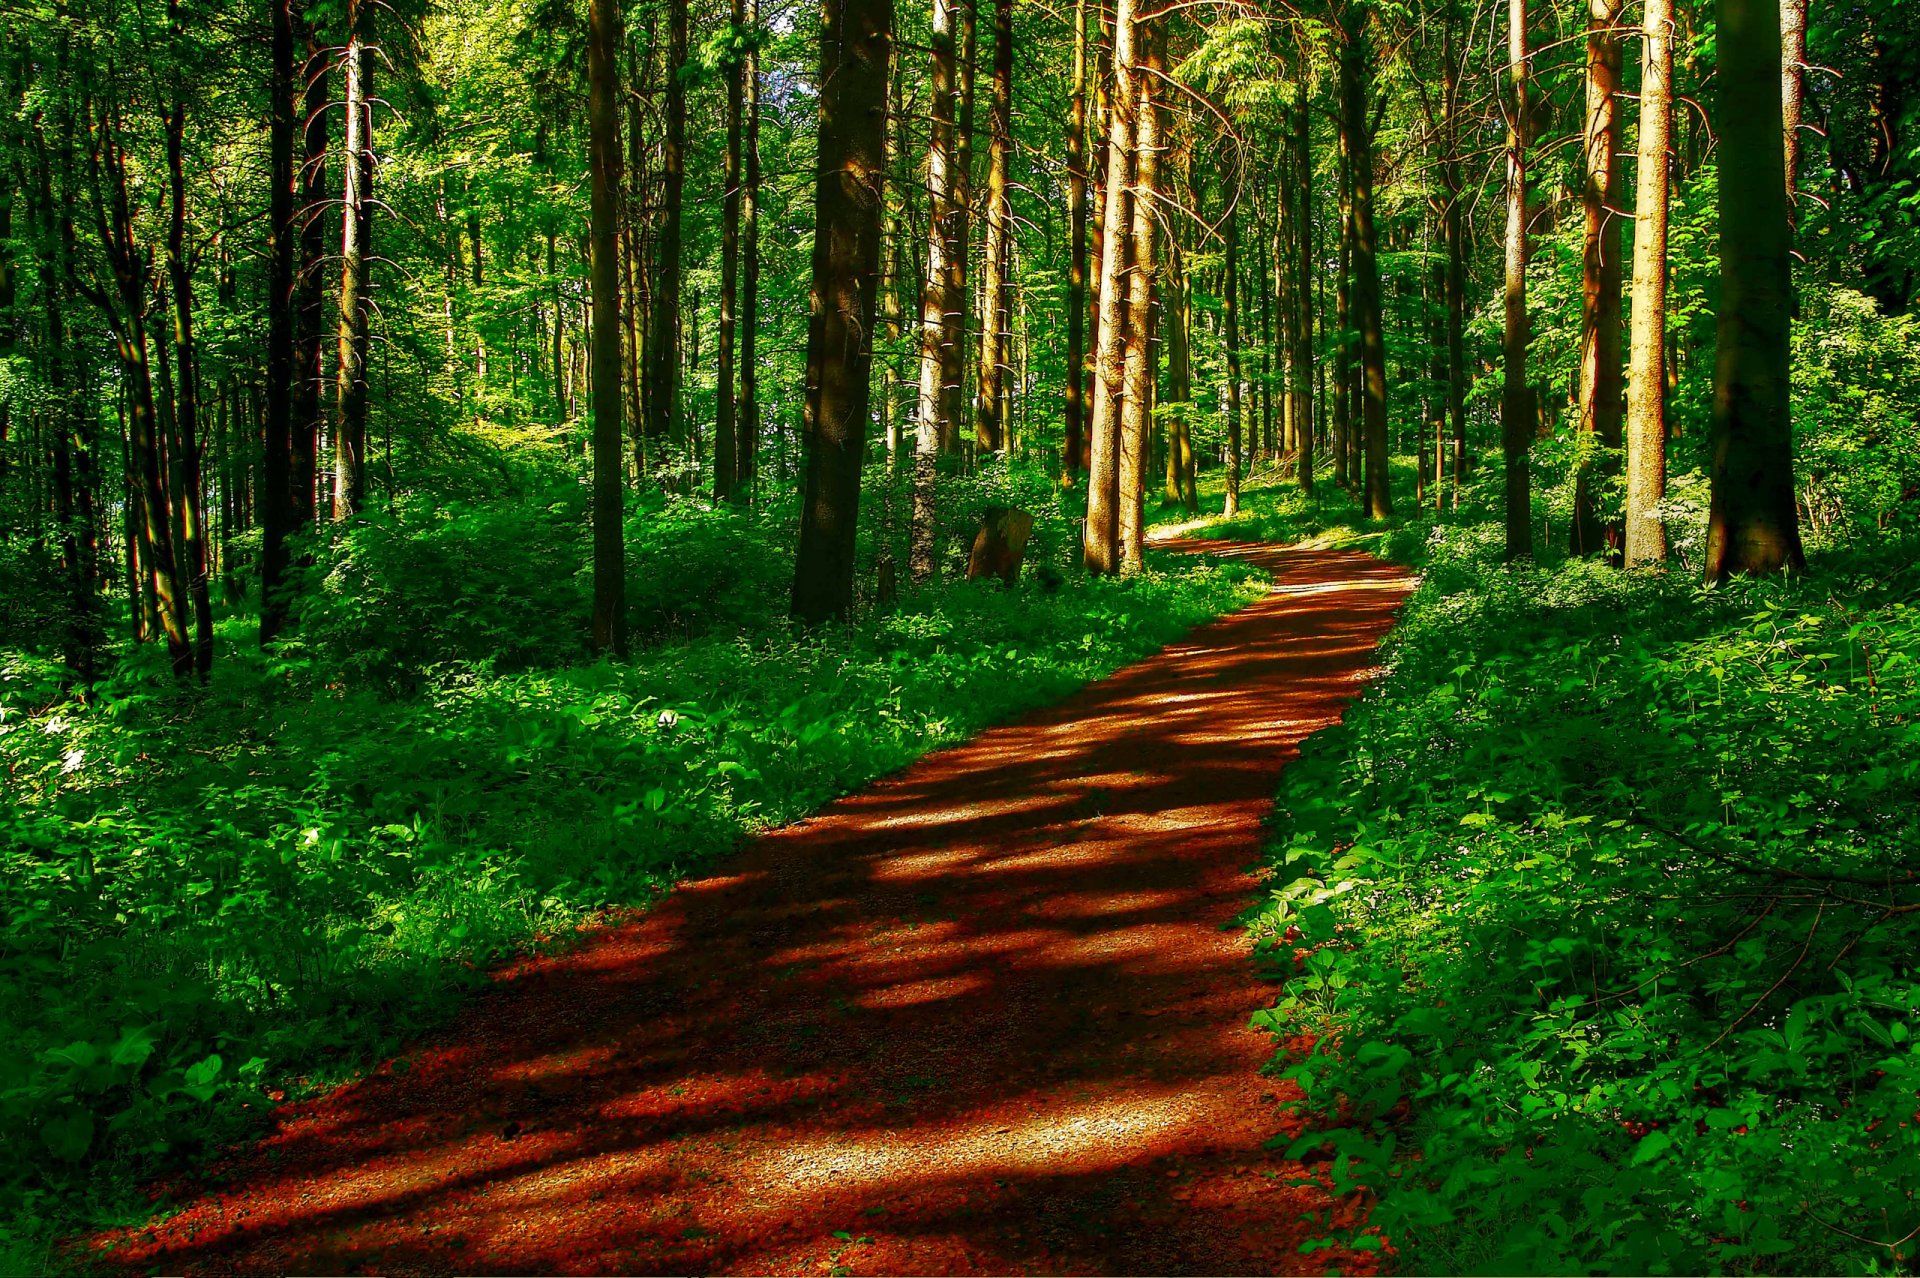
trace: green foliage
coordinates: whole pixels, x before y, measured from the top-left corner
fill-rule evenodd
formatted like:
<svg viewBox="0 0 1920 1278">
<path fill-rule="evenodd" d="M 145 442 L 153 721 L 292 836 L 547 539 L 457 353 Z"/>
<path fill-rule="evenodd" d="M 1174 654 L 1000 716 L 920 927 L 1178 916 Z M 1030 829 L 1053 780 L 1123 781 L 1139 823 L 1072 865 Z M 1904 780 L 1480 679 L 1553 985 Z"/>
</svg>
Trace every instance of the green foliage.
<svg viewBox="0 0 1920 1278">
<path fill-rule="evenodd" d="M 1424 580 L 1391 644 L 1389 674 L 1284 777 L 1271 897 L 1253 920 L 1261 945 L 1292 979 L 1266 1022 L 1318 1036 L 1313 1048 L 1275 1065 L 1302 1088 L 1302 1108 L 1339 1122 L 1296 1148 L 1331 1144 L 1334 1189 L 1364 1184 L 1383 1195 L 1372 1221 L 1417 1272 L 1890 1272 L 1910 1267 L 1920 1218 L 1920 1058 L 1913 1035 L 1920 1008 L 1920 900 L 1912 851 L 1920 842 L 1920 575 L 1904 538 L 1863 559 L 1826 562 L 1822 578 L 1705 593 L 1675 577 L 1627 575 L 1577 560 L 1555 569 L 1497 567 L 1497 529 L 1445 528 L 1433 536 Z"/>
<path fill-rule="evenodd" d="M 0 670 L 0 1038 L 0 1209 L 19 1224 L 0 1233 L 0 1252 L 107 1210 L 130 1209 L 133 1181 L 245 1130 L 283 1090 L 332 1082 L 446 1014 L 477 974 L 506 953 L 564 935 L 602 910 L 640 906 L 756 829 L 787 821 L 916 757 L 1143 655 L 1257 590 L 1247 569 L 1190 562 L 1125 582 L 1067 578 L 1053 591 L 958 584 L 928 590 L 846 632 L 799 633 L 783 621 L 786 555 L 769 555 L 762 517 L 673 501 L 635 513 L 637 616 L 673 642 L 623 664 L 563 664 L 578 651 L 577 511 L 563 500 L 529 508 L 417 507 L 353 530 L 313 567 L 322 589 L 303 615 L 303 649 L 266 660 L 255 654 L 250 621 L 228 623 L 211 687 L 184 691 L 152 662 L 126 662 L 88 704 L 57 699 L 46 663 L 13 657 Z"/>
</svg>

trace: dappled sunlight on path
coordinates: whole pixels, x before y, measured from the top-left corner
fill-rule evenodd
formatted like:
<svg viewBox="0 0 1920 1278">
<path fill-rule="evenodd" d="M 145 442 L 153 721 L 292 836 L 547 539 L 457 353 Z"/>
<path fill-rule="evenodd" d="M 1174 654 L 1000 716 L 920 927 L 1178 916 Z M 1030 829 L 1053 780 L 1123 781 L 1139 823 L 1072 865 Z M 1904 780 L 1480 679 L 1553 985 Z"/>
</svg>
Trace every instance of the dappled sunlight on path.
<svg viewBox="0 0 1920 1278">
<path fill-rule="evenodd" d="M 407 1063 L 285 1112 L 273 1137 L 223 1167 L 225 1183 L 161 1225 L 115 1237 L 119 1263 L 174 1272 L 1141 1272 L 1325 1272 L 1329 1257 L 1298 1255 L 1302 1213 L 1329 1205 L 1260 1144 L 1284 1127 L 1278 1085 L 1258 1074 L 1273 1045 L 1247 1018 L 1271 1000 L 1231 919 L 1245 906 L 1277 775 L 1302 739 L 1339 718 L 1408 587 L 1401 571 L 1358 554 L 1213 544 L 1275 573 L 1273 593 L 1062 703 L 946 751 L 753 844 L 640 919 L 593 934 L 574 953 L 520 964 Z"/>
</svg>

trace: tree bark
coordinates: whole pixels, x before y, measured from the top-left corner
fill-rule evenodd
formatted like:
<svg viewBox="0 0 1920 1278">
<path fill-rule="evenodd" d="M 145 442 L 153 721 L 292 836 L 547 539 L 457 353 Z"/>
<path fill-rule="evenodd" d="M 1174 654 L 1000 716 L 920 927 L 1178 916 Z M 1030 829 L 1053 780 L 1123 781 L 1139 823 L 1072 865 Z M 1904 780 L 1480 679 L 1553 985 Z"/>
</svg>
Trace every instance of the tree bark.
<svg viewBox="0 0 1920 1278">
<path fill-rule="evenodd" d="M 1736 574 L 1757 575 L 1804 565 L 1793 480 L 1790 384 L 1791 231 L 1782 137 L 1780 0 L 1718 0 L 1721 292 L 1712 433 L 1711 491 L 1706 564 L 1707 579 L 1718 582 Z"/>
<path fill-rule="evenodd" d="M 336 316 L 336 337 L 333 520 L 343 521 L 358 513 L 364 503 L 367 396 L 366 361 L 368 322 L 366 291 L 368 272 L 366 235 L 371 207 L 367 189 L 372 167 L 371 113 L 367 99 L 368 68 L 365 64 L 359 0 L 349 0 L 349 37 L 342 59 L 345 115 L 340 283 Z"/>
<path fill-rule="evenodd" d="M 949 227 L 955 238 L 948 248 L 943 306 L 941 452 L 958 453 L 961 448 L 960 426 L 965 411 L 966 349 L 971 297 L 968 288 L 974 198 L 972 164 L 977 56 L 978 0 L 957 0 L 959 84 L 955 131 L 953 181 L 954 216 Z"/>
<path fill-rule="evenodd" d="M 1314 441 L 1312 274 L 1312 193 L 1311 120 L 1308 103 L 1306 69 L 1303 64 L 1296 80 L 1292 166 L 1289 184 L 1294 202 L 1293 310 L 1291 331 L 1293 376 L 1290 391 L 1290 419 L 1295 423 L 1298 484 L 1304 493 L 1312 494 L 1316 461 Z"/>
<path fill-rule="evenodd" d="M 1801 151 L 1800 133 L 1802 120 L 1807 49 L 1807 28 L 1809 0 L 1780 0 L 1780 24 L 1782 51 L 1781 75 L 1782 124 L 1786 189 L 1789 196 L 1789 214 L 1791 218 L 1797 201 L 1797 184 Z"/>
<path fill-rule="evenodd" d="M 1073 79 L 1066 148 L 1068 188 L 1069 247 L 1066 352 L 1066 395 L 1063 454 L 1061 463 L 1062 481 L 1070 487 L 1080 469 L 1085 435 L 1085 418 L 1087 266 L 1088 236 L 1086 150 L 1088 74 L 1088 0 L 1076 0 L 1074 11 Z"/>
<path fill-rule="evenodd" d="M 1012 147 L 1012 0 L 992 0 L 994 46 L 989 113 L 989 153 L 986 197 L 983 208 L 985 218 L 981 318 L 974 415 L 976 446 L 985 453 L 1006 449 L 1009 395 L 1011 296 L 1010 261 L 1011 211 L 1009 165 Z"/>
<path fill-rule="evenodd" d="M 1628 470 L 1623 559 L 1628 568 L 1664 563 L 1667 556 L 1666 531 L 1658 509 L 1665 496 L 1666 462 L 1665 382 L 1666 378 L 1666 268 L 1669 194 L 1669 150 L 1671 138 L 1673 28 L 1670 0 L 1643 0 L 1643 68 L 1640 103 L 1626 437 Z"/>
<path fill-rule="evenodd" d="M 822 0 L 818 161 L 806 402 L 807 470 L 792 605 L 795 618 L 815 622 L 849 617 L 852 611 L 860 475 L 865 448 L 885 180 L 886 102 L 893 16 L 891 0 Z"/>
<path fill-rule="evenodd" d="M 1623 393 L 1621 289 L 1622 257 L 1620 226 L 1620 141 L 1619 96 L 1623 58 L 1617 27 L 1626 0 L 1588 0 L 1585 155 L 1582 195 L 1584 220 L 1582 353 L 1579 377 L 1578 425 L 1583 445 L 1578 451 L 1571 547 L 1574 554 L 1591 554 L 1605 549 L 1617 557 L 1621 549 L 1621 529 L 1601 519 L 1594 490 L 1596 478 L 1609 479 L 1618 471 L 1614 459 L 1621 444 Z"/>
<path fill-rule="evenodd" d="M 1371 93 L 1367 62 L 1366 16 L 1346 10 L 1347 31 L 1341 59 L 1343 105 L 1342 128 L 1348 139 L 1352 210 L 1352 305 L 1360 342 L 1364 511 L 1368 519 L 1383 519 L 1393 514 L 1389 478 L 1386 365 L 1373 208 L 1373 167 L 1370 110 Z"/>
<path fill-rule="evenodd" d="M 1241 346 L 1239 284 L 1239 206 L 1236 201 L 1228 211 L 1224 224 L 1225 247 L 1223 315 L 1225 327 L 1228 415 L 1224 513 L 1229 519 L 1239 514 L 1243 445 L 1243 362 Z"/>
<path fill-rule="evenodd" d="M 916 408 L 909 569 L 914 583 L 930 581 L 935 567 L 935 495 L 938 457 L 945 432 L 942 420 L 947 401 L 944 392 L 948 256 L 957 237 L 955 126 L 957 99 L 956 6 L 961 0 L 933 0 L 930 52 L 930 128 L 927 179 L 929 206 L 927 265 L 921 294 L 918 392 Z"/>
<path fill-rule="evenodd" d="M 1129 169 L 1134 149 L 1134 69 L 1135 28 L 1133 0 L 1115 0 L 1111 96 L 1107 137 L 1095 355 L 1095 375 L 1089 443 L 1088 504 L 1083 536 L 1083 560 L 1089 573 L 1112 574 L 1120 569 L 1119 524 L 1121 425 L 1127 333 L 1126 325 L 1131 223 Z"/>
<path fill-rule="evenodd" d="M 736 369 L 736 335 L 743 159 L 744 64 L 735 45 L 726 68 L 726 147 L 722 209 L 722 255 L 719 306 L 719 331 L 716 346 L 716 412 L 713 486 L 715 500 L 733 500 L 738 498 L 738 473 L 735 383 Z M 736 42 L 747 25 L 744 0 L 731 0 L 730 22 Z"/>
<path fill-rule="evenodd" d="M 269 174 L 267 221 L 267 321 L 261 481 L 257 496 L 262 530 L 260 645 L 267 648 L 285 628 L 288 616 L 286 571 L 289 565 L 287 542 L 295 527 L 290 479 L 296 374 L 294 333 L 295 195 L 296 68 L 293 34 L 293 0 L 270 0 L 271 31 L 267 82 Z"/>
<path fill-rule="evenodd" d="M 300 259 L 292 286 L 295 323 L 289 474 L 292 532 L 311 532 L 319 518 L 319 445 L 324 399 L 327 317 L 323 274 L 329 249 L 326 218 L 322 215 L 329 203 L 327 164 L 329 146 L 328 91 L 332 50 L 318 40 L 310 26 L 306 33 L 306 59 L 299 92 L 300 130 L 304 153 L 296 188 Z"/>
<path fill-rule="evenodd" d="M 683 70 L 687 62 L 688 30 L 687 0 L 668 0 L 668 29 L 665 125 L 659 180 L 661 224 L 656 246 L 656 261 L 647 349 L 649 364 L 647 401 L 650 417 L 644 432 L 648 438 L 685 445 L 685 425 L 680 407 L 683 216 L 686 134 L 686 100 Z"/>
<path fill-rule="evenodd" d="M 759 321 L 760 241 L 759 217 L 761 174 L 759 143 L 761 86 L 759 51 L 757 42 L 748 52 L 744 73 L 744 187 L 742 205 L 742 333 L 740 345 L 740 411 L 736 446 L 740 489 L 752 495 L 758 474 L 759 409 L 757 367 L 757 338 Z M 747 0 L 747 20 L 757 34 L 760 22 L 758 0 Z"/>
<path fill-rule="evenodd" d="M 1527 307 L 1527 270 L 1530 253 L 1527 205 L 1527 149 L 1531 107 L 1530 98 L 1527 0 L 1508 0 L 1508 46 L 1511 93 L 1507 108 L 1507 218 L 1505 242 L 1505 304 L 1503 352 L 1502 433 L 1505 462 L 1505 555 L 1508 561 L 1532 555 L 1530 452 L 1535 421 L 1532 389 L 1526 379 L 1526 360 L 1531 331 Z"/>
<path fill-rule="evenodd" d="M 591 372 L 593 483 L 593 590 L 592 642 L 594 653 L 624 655 L 626 644 L 624 607 L 622 374 L 618 228 L 622 154 L 620 131 L 618 57 L 622 42 L 620 0 L 589 0 L 588 67 L 589 94 L 591 294 L 593 362 Z"/>
<path fill-rule="evenodd" d="M 1135 48 L 1140 57 L 1132 71 L 1135 124 L 1135 190 L 1132 213 L 1132 277 L 1128 293 L 1126 347 L 1123 369 L 1124 393 L 1120 431 L 1117 526 L 1123 575 L 1141 572 L 1144 562 L 1144 496 L 1148 471 L 1148 446 L 1152 431 L 1156 365 L 1152 340 L 1159 265 L 1156 229 L 1162 202 L 1160 153 L 1162 148 L 1163 112 L 1159 99 L 1164 68 L 1162 23 L 1136 20 Z"/>
<path fill-rule="evenodd" d="M 197 349 L 193 318 L 193 281 L 185 243 L 187 193 L 184 154 L 186 113 L 184 92 L 177 92 L 170 106 L 164 130 L 168 172 L 169 209 L 166 252 L 172 308 L 176 386 L 173 439 L 178 448 L 179 472 L 180 567 L 191 609 L 194 670 L 203 682 L 209 677 L 213 658 L 213 637 L 203 496 L 202 451 L 200 442 Z M 176 35 L 179 23 L 177 4 L 169 5 Z"/>
</svg>

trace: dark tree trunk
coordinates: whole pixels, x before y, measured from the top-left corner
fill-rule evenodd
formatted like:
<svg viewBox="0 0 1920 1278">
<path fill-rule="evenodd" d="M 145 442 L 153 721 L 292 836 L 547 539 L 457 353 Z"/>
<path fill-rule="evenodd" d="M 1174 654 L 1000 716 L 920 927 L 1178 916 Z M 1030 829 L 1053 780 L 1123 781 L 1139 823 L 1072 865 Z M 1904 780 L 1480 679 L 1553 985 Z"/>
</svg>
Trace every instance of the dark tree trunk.
<svg viewBox="0 0 1920 1278">
<path fill-rule="evenodd" d="M 270 0 L 271 34 L 268 75 L 269 163 L 267 274 L 267 344 L 265 364 L 265 416 L 260 490 L 257 496 L 262 534 L 260 643 L 265 648 L 285 629 L 288 613 L 286 572 L 289 565 L 287 539 L 295 531 L 290 472 L 291 468 L 296 371 L 294 334 L 295 202 L 296 66 L 293 33 L 293 0 Z"/>
<path fill-rule="evenodd" d="M 193 320 L 193 283 L 185 245 L 186 199 L 184 140 L 186 118 L 184 98 L 177 95 L 169 111 L 164 131 L 169 177 L 169 210 L 166 254 L 173 313 L 175 380 L 174 440 L 178 451 L 178 494 L 180 567 L 191 611 L 194 668 L 203 683 L 210 674 L 213 656 L 213 637 L 203 493 L 196 339 Z"/>
<path fill-rule="evenodd" d="M 815 232 L 805 400 L 807 469 L 792 605 L 794 615 L 805 622 L 847 618 L 852 612 L 860 476 L 865 447 L 884 193 L 886 106 L 892 26 L 892 0 L 822 0 L 822 20 Z"/>
<path fill-rule="evenodd" d="M 1790 388 L 1791 235 L 1782 137 L 1780 0 L 1718 0 L 1721 287 L 1712 435 L 1711 491 L 1706 570 L 1710 581 L 1738 574 L 1757 575 L 1804 565 L 1793 482 Z"/>
<path fill-rule="evenodd" d="M 735 374 L 737 308 L 743 156 L 744 63 L 736 56 L 726 66 L 726 147 L 722 209 L 722 253 L 719 310 L 719 331 L 716 346 L 716 413 L 713 487 L 715 500 L 730 500 L 739 497 Z M 737 32 L 745 28 L 745 0 L 731 0 L 731 24 Z"/>
<path fill-rule="evenodd" d="M 1342 51 L 1341 72 L 1343 101 L 1342 128 L 1348 139 L 1352 212 L 1352 317 L 1359 334 L 1364 475 L 1363 480 L 1364 510 L 1369 519 L 1385 518 L 1393 514 L 1389 480 L 1386 364 L 1373 207 L 1373 168 L 1366 18 L 1348 11 L 1349 28 Z"/>
<path fill-rule="evenodd" d="M 593 561 L 594 595 L 591 639 L 596 654 L 625 653 L 624 562 L 622 527 L 623 461 L 621 339 L 618 226 L 622 155 L 620 131 L 618 57 L 622 42 L 620 0 L 590 0 L 588 42 L 592 349 Z"/>
</svg>

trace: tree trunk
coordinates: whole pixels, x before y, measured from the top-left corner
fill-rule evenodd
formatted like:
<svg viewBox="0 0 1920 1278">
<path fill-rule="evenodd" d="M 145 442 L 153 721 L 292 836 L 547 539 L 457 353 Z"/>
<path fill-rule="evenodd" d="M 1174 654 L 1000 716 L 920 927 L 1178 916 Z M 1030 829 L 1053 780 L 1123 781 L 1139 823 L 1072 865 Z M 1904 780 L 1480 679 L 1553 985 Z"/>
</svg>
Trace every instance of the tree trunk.
<svg viewBox="0 0 1920 1278">
<path fill-rule="evenodd" d="M 1801 147 L 1800 139 L 1807 51 L 1807 27 L 1809 0 L 1780 0 L 1782 58 L 1781 69 L 1782 125 L 1784 150 L 1785 186 L 1789 196 L 1789 213 L 1791 218 L 1797 199 L 1797 185 Z"/>
<path fill-rule="evenodd" d="M 292 0 L 270 0 L 271 28 L 267 84 L 269 173 L 267 221 L 267 324 L 265 366 L 265 411 L 259 505 L 262 530 L 260 645 L 269 646 L 284 629 L 288 618 L 286 571 L 289 565 L 287 539 L 295 529 L 290 482 L 296 373 L 294 336 L 295 198 L 298 180 L 295 169 L 295 63 Z"/>
<path fill-rule="evenodd" d="M 1389 481 L 1385 351 L 1373 206 L 1373 168 L 1367 45 L 1363 14 L 1357 17 L 1349 9 L 1346 19 L 1353 24 L 1342 50 L 1341 71 L 1343 101 L 1342 128 L 1348 139 L 1353 227 L 1352 317 L 1360 338 L 1365 514 L 1370 519 L 1388 518 L 1393 513 Z"/>
<path fill-rule="evenodd" d="M 1136 574 L 1144 567 L 1144 496 L 1148 471 L 1148 444 L 1151 436 L 1156 369 L 1152 340 L 1159 265 L 1155 230 L 1162 203 L 1160 152 L 1162 147 L 1163 110 L 1160 105 L 1164 30 L 1162 23 L 1136 20 L 1135 47 L 1140 59 L 1132 71 L 1135 130 L 1135 190 L 1132 214 L 1132 279 L 1129 287 L 1126 326 L 1127 340 L 1123 369 L 1124 397 L 1121 420 L 1118 471 L 1117 525 L 1122 574 Z"/>
<path fill-rule="evenodd" d="M 649 364 L 647 401 L 650 417 L 645 429 L 646 437 L 685 445 L 685 425 L 680 408 L 680 392 L 684 169 L 686 142 L 686 99 L 682 71 L 687 61 L 688 33 L 688 0 L 668 0 L 669 30 L 665 84 L 666 116 L 659 185 L 662 216 L 656 247 L 656 261 L 647 349 Z"/>
<path fill-rule="evenodd" d="M 176 96 L 169 109 L 164 132 L 169 178 L 169 209 L 166 256 L 173 313 L 176 393 L 173 435 L 179 458 L 180 567 L 191 609 L 194 670 L 203 682 L 210 676 L 213 657 L 213 637 L 203 497 L 202 454 L 200 440 L 197 353 L 193 319 L 193 281 L 186 254 L 185 97 Z M 170 5 L 178 32 L 178 10 Z"/>
<path fill-rule="evenodd" d="M 1007 445 L 1011 302 L 1010 258 L 1011 214 L 1009 164 L 1012 147 L 1012 0 L 992 0 L 994 45 L 989 114 L 989 153 L 987 187 L 983 210 L 985 218 L 981 318 L 975 401 L 975 434 L 977 447 L 984 452 L 1001 452 Z"/>
<path fill-rule="evenodd" d="M 716 346 L 716 412 L 714 466 L 714 500 L 738 499 L 738 476 L 735 377 L 737 305 L 743 157 L 744 64 L 735 51 L 726 65 L 726 147 L 722 209 L 722 253 L 719 310 L 719 331 Z M 737 39 L 745 27 L 745 0 L 731 0 L 731 24 Z"/>
<path fill-rule="evenodd" d="M 1241 345 L 1239 290 L 1239 204 L 1234 202 L 1225 217 L 1224 311 L 1228 412 L 1224 515 L 1230 519 L 1239 513 L 1243 446 L 1243 365 Z"/>
<path fill-rule="evenodd" d="M 1719 581 L 1736 574 L 1758 575 L 1804 564 L 1793 479 L 1790 386 L 1791 230 L 1782 136 L 1780 0 L 1718 0 L 1721 290 L 1712 433 L 1711 491 L 1706 568 L 1708 580 Z"/>
<path fill-rule="evenodd" d="M 1290 389 L 1290 419 L 1295 423 L 1298 484 L 1304 493 L 1312 494 L 1315 465 L 1314 431 L 1312 277 L 1312 190 L 1311 123 L 1307 94 L 1307 78 L 1304 65 L 1296 81 L 1293 146 L 1290 155 L 1293 165 L 1289 183 L 1294 201 L 1293 307 L 1291 321 L 1293 383 Z"/>
<path fill-rule="evenodd" d="M 930 57 L 930 127 L 927 186 L 929 199 L 927 266 L 921 295 L 919 368 L 910 536 L 910 576 L 915 583 L 926 583 L 934 573 L 937 459 L 945 432 L 942 420 L 946 402 L 944 387 L 948 258 L 957 237 L 955 118 L 957 103 L 956 0 L 933 0 Z"/>
<path fill-rule="evenodd" d="M 954 147 L 953 190 L 954 215 L 949 228 L 955 238 L 948 246 L 943 304 L 941 446 L 942 453 L 958 453 L 961 447 L 960 425 L 965 409 L 966 342 L 971 301 L 968 284 L 973 213 L 972 157 L 977 56 L 978 0 L 957 0 L 959 84 Z"/>
<path fill-rule="evenodd" d="M 1445 121 L 1447 155 L 1440 170 L 1447 200 L 1443 223 L 1447 257 L 1446 300 L 1448 369 L 1448 409 L 1452 447 L 1451 465 L 1456 509 L 1464 480 L 1467 457 L 1465 397 L 1469 378 L 1465 346 L 1466 280 L 1467 251 L 1463 186 L 1460 171 L 1460 68 L 1456 42 L 1457 10 L 1450 8 L 1444 33 Z"/>
<path fill-rule="evenodd" d="M 1115 0 L 1111 97 L 1107 138 L 1095 342 L 1095 377 L 1089 445 L 1088 504 L 1083 536 L 1083 560 L 1089 573 L 1112 574 L 1120 569 L 1119 522 L 1121 426 L 1127 334 L 1126 327 L 1131 215 L 1129 168 L 1134 148 L 1134 0 Z"/>
<path fill-rule="evenodd" d="M 815 232 L 805 400 L 807 469 L 792 605 L 794 617 L 813 622 L 848 618 L 852 612 L 860 478 L 869 408 L 871 363 L 884 201 L 886 106 L 892 23 L 892 0 L 823 0 Z"/>
<path fill-rule="evenodd" d="M 592 348 L 593 566 L 594 590 L 592 641 L 594 653 L 624 655 L 626 643 L 622 520 L 623 460 L 621 340 L 618 226 L 622 155 L 620 131 L 618 61 L 622 40 L 620 0 L 589 0 L 588 43 Z"/>
<path fill-rule="evenodd" d="M 344 188 L 342 206 L 341 270 L 336 319 L 336 338 L 333 520 L 342 522 L 358 512 L 364 502 L 367 389 L 366 373 L 367 325 L 367 247 L 364 241 L 370 207 L 366 187 L 371 171 L 370 111 L 366 94 L 367 77 L 358 0 L 349 0 L 350 35 L 342 59 L 346 124 L 343 157 Z"/>
<path fill-rule="evenodd" d="M 1621 444 L 1623 394 L 1621 290 L 1622 260 L 1620 225 L 1620 141 L 1619 96 L 1623 58 L 1616 28 L 1626 0 L 1588 0 L 1585 146 L 1582 357 L 1579 375 L 1579 422 L 1583 445 L 1578 451 L 1571 549 L 1576 554 L 1592 554 L 1604 548 L 1617 557 L 1621 548 L 1620 528 L 1601 519 L 1594 490 L 1596 476 L 1609 479 L 1616 471 L 1615 455 Z"/>
<path fill-rule="evenodd" d="M 1088 232 L 1086 152 L 1088 73 L 1088 0 L 1075 0 L 1073 74 L 1066 152 L 1067 158 L 1069 241 L 1066 353 L 1066 397 L 1063 452 L 1061 468 L 1063 482 L 1070 487 L 1080 468 L 1085 435 L 1086 313 Z"/>
<path fill-rule="evenodd" d="M 1350 464 L 1357 452 L 1354 442 L 1351 345 L 1352 303 L 1352 246 L 1351 157 L 1344 126 L 1336 132 L 1339 155 L 1337 211 L 1339 260 L 1336 275 L 1335 302 L 1335 326 L 1337 333 L 1333 363 L 1334 398 L 1332 427 L 1336 457 L 1335 481 L 1344 487 L 1356 487 L 1361 474 Z"/>
<path fill-rule="evenodd" d="M 307 29 L 306 56 L 299 103 L 304 156 L 297 186 L 300 260 L 292 286 L 295 315 L 294 358 L 289 469 L 292 532 L 312 532 L 319 518 L 319 444 L 324 403 L 327 316 L 323 274 L 329 253 L 327 219 L 321 215 L 329 203 L 327 175 L 329 68 L 333 51 Z"/>
<path fill-rule="evenodd" d="M 1671 135 L 1673 29 L 1670 0 L 1643 0 L 1643 69 L 1640 103 L 1626 439 L 1628 472 L 1623 559 L 1627 568 L 1664 563 L 1667 556 L 1666 531 L 1658 510 L 1665 497 L 1666 461 L 1666 271 L 1669 189 L 1669 150 Z"/>
<path fill-rule="evenodd" d="M 760 427 L 757 370 L 757 339 L 759 320 L 759 204 L 761 177 L 759 146 L 760 102 L 760 63 L 757 45 L 748 52 L 744 75 L 744 187 L 742 203 L 742 332 L 740 346 L 740 405 L 736 445 L 740 489 L 751 496 L 756 486 L 758 466 L 758 442 Z M 747 0 L 747 21 L 757 31 L 759 24 L 758 0 Z"/>
<path fill-rule="evenodd" d="M 1532 555 L 1530 453 L 1534 424 L 1533 392 L 1526 379 L 1526 357 L 1531 333 L 1527 305 L 1527 269 L 1530 253 L 1527 206 L 1527 155 L 1530 102 L 1527 0 L 1508 0 L 1508 43 L 1511 96 L 1507 106 L 1507 218 L 1505 242 L 1505 304 L 1503 352 L 1502 433 L 1505 462 L 1505 555 L 1508 561 Z"/>
</svg>

